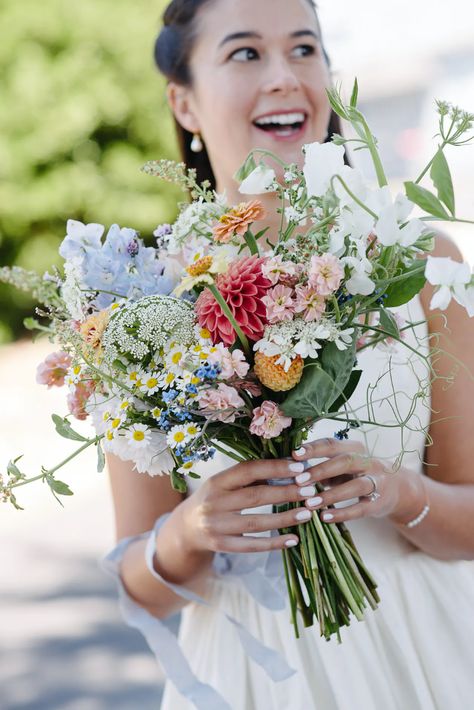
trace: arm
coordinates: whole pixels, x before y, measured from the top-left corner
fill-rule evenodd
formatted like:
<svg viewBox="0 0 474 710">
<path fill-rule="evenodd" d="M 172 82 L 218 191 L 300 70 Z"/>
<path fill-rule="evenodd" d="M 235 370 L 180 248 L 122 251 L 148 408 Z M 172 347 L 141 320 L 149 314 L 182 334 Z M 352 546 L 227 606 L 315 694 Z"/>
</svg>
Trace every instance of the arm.
<svg viewBox="0 0 474 710">
<path fill-rule="evenodd" d="M 401 479 L 401 506 L 389 517 L 401 533 L 414 544 L 435 557 L 446 559 L 474 559 L 474 434 L 473 430 L 474 410 L 474 320 L 453 300 L 446 311 L 429 311 L 429 305 L 433 290 L 428 284 L 420 296 L 427 315 L 431 334 L 440 333 L 439 346 L 443 353 L 435 364 L 436 371 L 443 376 L 454 374 L 453 382 L 449 386 L 442 380 L 434 380 L 432 387 L 432 417 L 430 433 L 433 443 L 426 448 L 426 476 L 423 480 L 431 508 L 430 512 L 421 524 L 411 530 L 402 525 L 420 513 L 425 503 L 423 491 L 414 487 L 412 478 L 406 474 Z M 457 248 L 447 237 L 439 236 L 433 256 L 449 257 L 457 261 L 462 261 L 462 256 Z"/>
<path fill-rule="evenodd" d="M 304 469 L 303 464 L 281 460 L 256 461 L 239 464 L 211 477 L 203 483 L 197 491 L 185 499 L 172 489 L 168 475 L 152 477 L 134 472 L 132 464 L 109 454 L 108 463 L 115 511 L 117 540 L 151 530 L 157 518 L 167 512 L 171 512 L 156 538 L 155 569 L 166 581 L 181 585 L 201 594 L 211 570 L 214 552 L 261 552 L 296 544 L 298 537 L 292 533 L 273 537 L 260 537 L 250 534 L 288 527 L 308 522 L 295 517 L 300 511 L 291 510 L 284 513 L 254 514 L 240 515 L 243 509 L 305 500 L 296 484 L 274 487 L 266 485 L 266 478 L 293 476 Z M 145 541 L 137 540 L 129 545 L 121 563 L 121 577 L 128 594 L 140 605 L 156 617 L 163 618 L 180 609 L 186 602 L 154 577 L 145 566 Z"/>
</svg>

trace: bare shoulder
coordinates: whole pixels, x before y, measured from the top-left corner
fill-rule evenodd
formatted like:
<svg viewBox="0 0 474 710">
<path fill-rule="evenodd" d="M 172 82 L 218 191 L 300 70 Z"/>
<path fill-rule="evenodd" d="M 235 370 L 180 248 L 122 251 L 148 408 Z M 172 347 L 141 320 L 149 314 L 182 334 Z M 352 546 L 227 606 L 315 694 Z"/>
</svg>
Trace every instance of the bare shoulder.
<svg viewBox="0 0 474 710">
<path fill-rule="evenodd" d="M 159 516 L 174 509 L 183 499 L 183 495 L 173 490 L 169 475 L 151 476 L 145 473 L 138 473 L 131 462 L 125 462 L 111 454 L 107 454 L 107 465 L 115 515 L 116 531 L 117 540 L 142 533 L 152 529 Z"/>
</svg>

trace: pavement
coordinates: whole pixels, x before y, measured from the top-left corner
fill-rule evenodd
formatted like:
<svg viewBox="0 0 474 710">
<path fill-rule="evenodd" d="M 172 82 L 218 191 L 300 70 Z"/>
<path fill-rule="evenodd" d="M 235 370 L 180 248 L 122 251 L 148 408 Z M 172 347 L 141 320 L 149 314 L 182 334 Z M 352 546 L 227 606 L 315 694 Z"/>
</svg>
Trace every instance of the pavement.
<svg viewBox="0 0 474 710">
<path fill-rule="evenodd" d="M 100 560 L 114 545 L 113 512 L 106 473 L 96 473 L 94 453 L 86 452 L 68 466 L 60 477 L 68 483 L 75 496 L 63 498 L 64 508 L 59 505 L 46 486 L 39 482 L 19 489 L 18 501 L 26 510 L 17 512 L 11 505 L 0 504 L 0 710 L 155 710 L 159 708 L 163 682 L 161 670 L 140 634 L 125 625 L 120 618 L 114 581 L 100 568 Z M 0 470 L 5 470 L 8 460 L 22 454 L 21 469 L 29 475 L 38 475 L 41 465 L 52 466 L 70 454 L 75 448 L 75 442 L 62 439 L 55 433 L 51 413 L 66 414 L 65 390 L 56 388 L 50 390 L 35 383 L 36 365 L 55 348 L 45 339 L 37 343 L 23 342 L 0 348 Z M 75 427 L 83 433 L 90 434 L 90 425 L 86 422 Z"/>
</svg>

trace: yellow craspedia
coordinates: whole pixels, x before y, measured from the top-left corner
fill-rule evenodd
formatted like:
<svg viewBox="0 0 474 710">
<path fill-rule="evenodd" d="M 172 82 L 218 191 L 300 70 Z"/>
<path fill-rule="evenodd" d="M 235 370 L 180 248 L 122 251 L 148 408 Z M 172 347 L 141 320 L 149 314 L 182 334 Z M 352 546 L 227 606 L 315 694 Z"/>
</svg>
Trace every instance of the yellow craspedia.
<svg viewBox="0 0 474 710">
<path fill-rule="evenodd" d="M 292 362 L 289 370 L 285 373 L 284 366 L 275 364 L 279 356 L 277 355 L 270 357 L 258 351 L 255 356 L 255 374 L 263 385 L 274 391 L 288 391 L 297 385 L 302 377 L 304 365 L 303 359 L 298 355 Z"/>
</svg>

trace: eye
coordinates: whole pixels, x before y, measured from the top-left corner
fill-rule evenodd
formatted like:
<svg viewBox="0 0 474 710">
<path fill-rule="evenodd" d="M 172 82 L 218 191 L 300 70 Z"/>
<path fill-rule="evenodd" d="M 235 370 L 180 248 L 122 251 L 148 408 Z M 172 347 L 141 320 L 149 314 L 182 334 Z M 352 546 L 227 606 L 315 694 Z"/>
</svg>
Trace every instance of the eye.
<svg viewBox="0 0 474 710">
<path fill-rule="evenodd" d="M 258 52 L 251 47 L 247 47 L 234 51 L 228 58 L 236 61 L 243 62 L 252 61 L 259 58 Z"/>
<path fill-rule="evenodd" d="M 310 56 L 316 54 L 317 50 L 315 46 L 311 45 L 300 45 L 294 48 L 292 52 L 293 56 L 301 57 Z"/>
</svg>

